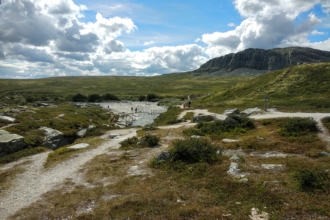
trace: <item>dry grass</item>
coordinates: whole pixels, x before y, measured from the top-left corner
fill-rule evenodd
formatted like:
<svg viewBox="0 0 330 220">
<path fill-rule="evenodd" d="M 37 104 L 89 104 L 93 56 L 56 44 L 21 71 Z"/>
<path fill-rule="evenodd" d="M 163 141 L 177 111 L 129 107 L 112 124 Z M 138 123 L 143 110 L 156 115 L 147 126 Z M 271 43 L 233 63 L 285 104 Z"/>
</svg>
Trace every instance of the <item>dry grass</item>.
<svg viewBox="0 0 330 220">
<path fill-rule="evenodd" d="M 29 164 L 30 162 L 27 161 L 27 162 L 22 163 L 15 166 L 11 168 L 6 170 L 0 171 L 0 196 L 3 196 L 6 192 L 8 190 L 13 186 L 15 178 L 20 174 L 24 172 L 25 170 L 22 166 Z"/>
<path fill-rule="evenodd" d="M 228 156 L 222 156 L 222 160 L 213 164 L 201 163 L 176 165 L 181 169 L 154 169 L 147 167 L 144 161 L 150 159 L 155 149 L 135 149 L 131 151 L 114 150 L 106 154 L 98 156 L 85 166 L 82 170 L 88 183 L 95 187 L 75 186 L 69 183 L 62 189 L 47 193 L 44 199 L 20 211 L 11 219 L 63 219 L 67 218 L 76 219 L 238 219 L 248 219 L 252 206 L 270 214 L 270 219 L 330 219 L 329 202 L 330 194 L 319 191 L 306 193 L 298 189 L 294 174 L 301 169 L 329 170 L 330 158 L 318 157 L 308 157 L 308 149 L 320 145 L 320 140 L 309 135 L 305 146 L 306 139 L 296 140 L 280 136 L 276 132 L 282 122 L 277 120 L 271 120 L 269 124 L 256 121 L 257 129 L 237 137 L 241 140 L 236 147 L 232 144 L 222 144 L 224 148 L 239 148 L 250 143 L 254 148 L 242 148 L 246 155 L 240 164 L 242 171 L 250 173 L 247 183 L 241 183 L 226 173 L 231 162 Z M 178 129 L 147 131 L 151 134 L 161 137 L 164 145 L 171 144 L 171 137 L 182 137 L 182 129 Z M 302 152 L 298 155 L 281 158 L 265 158 L 254 156 L 250 156 L 249 152 L 256 151 L 260 153 L 275 150 L 282 153 L 293 152 Z M 130 176 L 128 172 L 129 168 L 137 165 L 152 172 L 148 174 Z M 284 165 L 283 169 L 269 170 L 262 168 L 262 164 L 279 164 Z M 253 138 L 263 143 L 252 142 Z M 220 141 L 214 139 L 214 143 Z M 144 135 L 141 130 L 140 135 Z"/>
<path fill-rule="evenodd" d="M 89 137 L 87 138 L 79 139 L 71 145 L 73 145 L 81 143 L 86 143 L 90 145 L 86 148 L 82 149 L 70 149 L 66 147 L 64 147 L 60 148 L 49 154 L 46 161 L 44 165 L 45 168 L 50 168 L 62 162 L 70 159 L 73 158 L 79 154 L 87 151 L 96 147 L 100 145 L 104 140 L 98 137 Z"/>
</svg>

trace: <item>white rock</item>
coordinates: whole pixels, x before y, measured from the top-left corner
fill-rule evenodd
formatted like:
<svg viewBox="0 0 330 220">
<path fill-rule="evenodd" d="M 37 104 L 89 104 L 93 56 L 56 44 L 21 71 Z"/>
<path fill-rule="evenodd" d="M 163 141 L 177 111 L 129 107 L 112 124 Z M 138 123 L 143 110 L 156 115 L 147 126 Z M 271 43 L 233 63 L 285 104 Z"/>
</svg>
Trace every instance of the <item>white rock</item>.
<svg viewBox="0 0 330 220">
<path fill-rule="evenodd" d="M 79 143 L 81 144 L 77 144 L 69 147 L 67 148 L 74 149 L 81 149 L 85 148 L 89 146 L 89 144 L 85 143 Z"/>
</svg>

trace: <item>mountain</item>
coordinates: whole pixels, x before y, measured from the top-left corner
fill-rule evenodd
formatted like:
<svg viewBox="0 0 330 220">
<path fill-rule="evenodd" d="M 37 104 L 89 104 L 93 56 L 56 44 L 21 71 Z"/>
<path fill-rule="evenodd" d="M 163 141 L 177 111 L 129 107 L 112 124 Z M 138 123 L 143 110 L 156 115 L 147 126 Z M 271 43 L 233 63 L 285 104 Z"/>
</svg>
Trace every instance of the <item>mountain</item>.
<svg viewBox="0 0 330 220">
<path fill-rule="evenodd" d="M 227 55 L 212 59 L 200 66 L 200 68 L 194 71 L 194 75 L 213 76 L 223 76 L 227 77 L 246 76 L 255 76 L 264 74 L 275 70 L 279 70 L 287 67 L 310 63 L 330 62 L 330 52 L 310 48 L 300 47 L 289 47 L 287 48 L 277 48 L 268 50 L 258 49 L 249 49 L 236 53 L 232 53 Z"/>
</svg>

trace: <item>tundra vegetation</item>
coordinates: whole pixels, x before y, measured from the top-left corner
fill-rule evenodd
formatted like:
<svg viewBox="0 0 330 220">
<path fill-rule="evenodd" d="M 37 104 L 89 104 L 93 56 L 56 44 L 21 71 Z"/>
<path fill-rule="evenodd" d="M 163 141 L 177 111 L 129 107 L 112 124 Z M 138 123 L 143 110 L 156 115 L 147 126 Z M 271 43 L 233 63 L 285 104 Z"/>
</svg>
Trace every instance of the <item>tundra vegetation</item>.
<svg viewBox="0 0 330 220">
<path fill-rule="evenodd" d="M 269 213 L 270 219 L 329 219 L 330 179 L 329 171 L 330 157 L 325 157 L 320 153 L 327 150 L 327 144 L 319 138 L 315 120 L 300 118 L 285 118 L 254 120 L 241 116 L 230 116 L 225 121 L 201 121 L 191 128 L 181 127 L 168 129 L 164 128 L 146 131 L 139 129 L 138 136 L 121 141 L 121 148 L 112 150 L 96 157 L 83 166 L 80 171 L 89 185 L 76 185 L 68 179 L 63 187 L 47 193 L 40 200 L 17 212 L 9 219 L 61 219 L 65 218 L 78 219 L 247 219 L 253 207 Z M 80 102 L 88 100 L 102 101 L 103 96 L 98 94 L 115 94 L 103 100 L 112 100 L 116 97 L 121 100 L 156 100 L 162 97 L 161 102 L 170 106 L 167 112 L 160 115 L 154 122 L 154 126 L 166 126 L 178 123 L 177 116 L 184 110 L 171 105 L 187 103 L 189 95 L 193 108 L 207 108 L 214 112 L 222 113 L 227 108 L 264 107 L 264 95 L 270 95 L 269 105 L 283 111 L 328 111 L 329 87 L 328 82 L 330 64 L 322 63 L 291 67 L 254 78 L 195 77 L 190 73 L 166 75 L 148 78 L 132 77 L 74 77 L 32 80 L 1 80 L 0 89 L 3 94 L 2 100 L 10 105 L 25 104 L 30 105 L 38 101 L 53 102 L 58 108 L 44 108 L 34 107 L 35 113 L 21 113 L 16 115 L 17 121 L 5 130 L 24 136 L 27 146 L 26 155 L 32 154 L 27 150 L 34 149 L 38 152 L 46 150 L 39 147 L 42 135 L 38 129 L 41 125 L 59 130 L 68 136 L 76 134 L 80 127 L 88 127 L 91 118 L 96 129 L 74 143 L 90 143 L 90 148 L 73 150 L 66 147 L 60 148 L 49 154 L 45 166 L 48 170 L 59 163 L 73 158 L 80 153 L 96 147 L 105 141 L 99 135 L 114 128 L 115 116 L 93 105 L 87 108 L 76 108 L 70 102 L 74 99 Z M 242 173 L 248 173 L 247 180 L 233 177 L 226 172 L 232 162 L 231 157 L 224 152 L 236 152 L 240 154 L 238 163 Z M 0 184 L 0 190 L 10 189 L 13 184 L 11 180 L 23 172 L 22 167 L 15 167 L 9 171 L 0 171 L 0 177 L 5 180 Z M 147 173 L 136 175 L 128 175 L 130 170 L 147 159 L 147 164 L 143 168 Z M 0 157 L 1 164 L 20 158 L 19 153 Z M 156 159 L 160 149 L 166 149 L 169 156 L 165 161 Z M 330 119 L 325 117 L 322 122 L 329 130 Z M 278 169 L 265 169 L 264 165 L 280 165 Z M 183 119 L 192 121 L 193 115 L 189 112 Z M 0 119 L 2 127 L 12 124 Z M 224 142 L 225 137 L 235 141 Z M 281 156 L 268 156 L 270 152 Z M 57 118 L 61 113 L 65 116 Z"/>
</svg>

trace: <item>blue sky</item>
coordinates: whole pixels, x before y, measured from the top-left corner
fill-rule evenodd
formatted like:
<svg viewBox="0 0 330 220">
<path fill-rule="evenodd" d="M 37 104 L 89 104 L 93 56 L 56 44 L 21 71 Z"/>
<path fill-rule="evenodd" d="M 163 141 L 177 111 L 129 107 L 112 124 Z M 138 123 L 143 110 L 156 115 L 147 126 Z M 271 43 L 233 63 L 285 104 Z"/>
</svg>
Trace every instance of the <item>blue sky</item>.
<svg viewBox="0 0 330 220">
<path fill-rule="evenodd" d="M 270 49 L 276 47 L 303 46 L 330 51 L 330 0 L 185 0 L 169 0 L 165 1 L 155 0 L 60 0 L 56 1 L 38 0 L 2 0 L 0 7 L 0 78 L 35 78 L 80 75 L 127 75 L 150 76 L 169 73 L 194 70 L 210 59 L 216 57 L 250 48 Z"/>
</svg>

